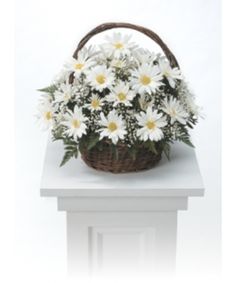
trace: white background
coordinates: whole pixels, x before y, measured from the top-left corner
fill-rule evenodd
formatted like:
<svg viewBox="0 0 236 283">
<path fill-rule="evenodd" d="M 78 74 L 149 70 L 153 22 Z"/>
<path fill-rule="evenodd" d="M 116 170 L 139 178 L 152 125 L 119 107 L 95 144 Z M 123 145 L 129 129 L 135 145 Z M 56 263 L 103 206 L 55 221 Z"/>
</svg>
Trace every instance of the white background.
<svg viewBox="0 0 236 283">
<path fill-rule="evenodd" d="M 33 277 L 35 273 L 46 282 L 54 279 L 56 273 L 59 278 L 65 276 L 66 270 L 66 253 L 65 214 L 57 211 L 55 199 L 43 199 L 39 197 L 40 180 L 42 169 L 47 135 L 40 132 L 35 123 L 34 115 L 39 95 L 34 89 L 46 86 L 60 69 L 65 59 L 72 54 L 80 38 L 92 28 L 101 23 L 108 21 L 124 21 L 143 25 L 158 33 L 167 44 L 176 56 L 185 75 L 197 97 L 198 104 L 203 106 L 206 120 L 201 120 L 193 133 L 193 140 L 195 144 L 200 167 L 206 188 L 206 194 L 204 198 L 190 199 L 188 212 L 179 212 L 177 269 L 180 276 L 197 276 L 211 279 L 219 277 L 221 208 L 220 203 L 220 157 L 221 113 L 220 106 L 221 102 L 220 17 L 220 5 L 218 0 L 204 0 L 108 1 L 53 1 L 32 1 L 22 0 L 16 3 L 16 123 L 17 158 L 16 214 L 16 235 L 20 276 Z M 134 34 L 135 38 L 142 44 L 153 49 L 156 46 L 144 37 Z M 96 40 L 100 42 L 104 35 L 100 35 Z"/>
</svg>

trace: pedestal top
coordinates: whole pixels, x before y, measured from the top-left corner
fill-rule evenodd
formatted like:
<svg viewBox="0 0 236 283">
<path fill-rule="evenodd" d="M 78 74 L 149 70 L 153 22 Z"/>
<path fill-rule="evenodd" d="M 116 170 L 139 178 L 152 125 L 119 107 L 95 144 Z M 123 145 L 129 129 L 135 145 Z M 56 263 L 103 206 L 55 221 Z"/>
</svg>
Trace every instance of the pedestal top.
<svg viewBox="0 0 236 283">
<path fill-rule="evenodd" d="M 171 153 L 169 162 L 164 155 L 162 159 L 156 167 L 150 170 L 132 173 L 126 173 L 116 174 L 100 171 L 90 168 L 84 163 L 80 157 L 77 159 L 71 159 L 64 167 L 59 167 L 60 162 L 64 154 L 63 145 L 60 141 L 53 142 L 49 141 L 47 147 L 42 177 L 40 194 L 43 196 L 69 197 L 101 197 L 108 196 L 127 197 L 132 196 L 136 197 L 143 196 L 143 197 L 158 196 L 162 197 L 201 196 L 204 194 L 204 188 L 194 149 L 191 148 L 181 143 L 175 143 L 171 148 Z"/>
</svg>

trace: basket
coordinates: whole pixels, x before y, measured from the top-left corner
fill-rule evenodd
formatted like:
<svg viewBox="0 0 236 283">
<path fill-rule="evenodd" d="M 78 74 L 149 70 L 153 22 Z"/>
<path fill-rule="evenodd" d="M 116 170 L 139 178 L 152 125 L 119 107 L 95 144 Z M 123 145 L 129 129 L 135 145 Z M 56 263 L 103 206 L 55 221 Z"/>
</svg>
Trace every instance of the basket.
<svg viewBox="0 0 236 283">
<path fill-rule="evenodd" d="M 155 154 L 146 148 L 140 146 L 140 147 L 136 153 L 135 158 L 132 157 L 128 150 L 128 147 L 123 144 L 116 144 L 116 153 L 115 155 L 111 143 L 103 141 L 102 151 L 97 147 L 94 148 L 88 151 L 83 151 L 81 156 L 84 161 L 88 166 L 98 170 L 107 171 L 114 173 L 118 173 L 135 172 L 152 168 L 161 160 L 162 151 L 161 147 L 157 148 L 157 153 Z"/>
<path fill-rule="evenodd" d="M 106 171 L 114 173 L 120 173 L 133 172 L 137 171 L 146 170 L 154 167 L 161 159 L 162 154 L 163 150 L 162 146 L 157 144 L 156 149 L 156 154 L 155 154 L 143 146 L 139 146 L 134 159 L 128 151 L 128 147 L 122 143 L 116 144 L 116 154 L 114 154 L 114 149 L 112 143 L 105 140 L 99 143 L 103 143 L 102 150 L 101 150 L 96 146 L 90 150 L 85 150 L 81 152 L 81 156 L 85 163 L 90 167 L 94 168 L 98 170 Z M 105 23 L 100 25 L 93 29 L 85 36 L 82 39 L 79 43 L 73 55 L 74 58 L 77 59 L 77 54 L 93 36 L 97 34 L 110 29 L 119 28 L 125 28 L 132 29 L 138 31 L 142 33 L 150 38 L 160 46 L 169 61 L 172 68 L 179 67 L 178 63 L 175 57 L 172 53 L 167 46 L 157 34 L 151 30 L 144 27 L 128 23 Z M 70 83 L 72 83 L 74 78 L 72 73 L 70 77 Z"/>
</svg>

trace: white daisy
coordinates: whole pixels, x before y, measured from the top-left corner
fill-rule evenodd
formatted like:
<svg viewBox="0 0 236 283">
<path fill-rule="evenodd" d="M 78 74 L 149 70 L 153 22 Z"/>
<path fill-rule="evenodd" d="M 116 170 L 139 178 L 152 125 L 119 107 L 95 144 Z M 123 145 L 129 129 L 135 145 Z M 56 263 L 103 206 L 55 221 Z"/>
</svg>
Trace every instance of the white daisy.
<svg viewBox="0 0 236 283">
<path fill-rule="evenodd" d="M 133 89 L 138 93 L 142 94 L 146 92 L 150 94 L 160 87 L 158 86 L 160 86 L 164 84 L 160 81 L 163 79 L 162 75 L 161 75 L 158 67 L 156 66 L 146 64 L 142 64 L 139 68 L 132 73 L 133 81 L 132 79 Z"/>
<path fill-rule="evenodd" d="M 203 108 L 198 105 L 196 105 L 194 100 L 191 97 L 187 102 L 188 104 L 189 109 L 190 107 L 190 112 L 197 118 L 199 117 L 204 118 Z"/>
<path fill-rule="evenodd" d="M 167 125 L 166 119 L 164 118 L 162 113 L 157 114 L 157 110 L 152 111 L 152 107 L 148 107 L 146 112 L 142 112 L 136 116 L 137 122 L 138 120 L 138 125 L 142 127 L 141 128 L 137 130 L 137 136 L 141 139 L 139 140 L 147 141 L 148 139 L 152 141 L 158 141 L 164 138 L 164 134 L 161 128 Z"/>
<path fill-rule="evenodd" d="M 126 67 L 126 61 L 123 59 L 116 59 L 114 58 L 111 62 L 110 64 L 112 68 L 113 67 L 119 69 L 121 69 L 125 67 Z"/>
<path fill-rule="evenodd" d="M 97 63 L 94 65 L 108 65 L 106 64 L 113 59 L 110 57 L 109 56 L 105 50 L 100 47 L 101 50 L 100 51 L 97 57 L 96 55 L 94 58 L 95 63 Z"/>
<path fill-rule="evenodd" d="M 67 104 L 75 93 L 76 92 L 76 88 L 70 84 L 68 81 L 65 83 L 60 84 L 60 88 L 54 92 L 55 100 L 56 103 L 60 103 Z"/>
<path fill-rule="evenodd" d="M 96 47 L 91 45 L 88 47 L 84 47 L 76 53 L 78 54 L 76 55 L 83 54 L 83 56 L 89 58 L 87 59 L 92 59 L 94 57 L 99 55 L 100 53 L 100 51 L 96 50 Z"/>
<path fill-rule="evenodd" d="M 92 111 L 95 111 L 103 109 L 101 108 L 104 103 L 104 99 L 102 99 L 96 94 L 92 94 L 92 96 L 90 101 L 91 102 L 85 105 L 85 106 Z"/>
<path fill-rule="evenodd" d="M 171 97 L 170 96 L 169 101 L 166 97 L 163 102 L 163 106 L 161 109 L 170 116 L 171 120 L 171 124 L 172 124 L 176 121 L 177 121 L 182 124 L 186 124 L 186 120 L 188 116 L 188 114 L 183 108 L 179 101 L 175 98 Z"/>
<path fill-rule="evenodd" d="M 138 98 L 139 104 L 142 110 L 146 111 L 148 107 L 152 107 L 154 104 L 154 100 L 153 98 L 150 100 L 146 98 L 146 95 L 141 95 L 139 99 Z"/>
<path fill-rule="evenodd" d="M 116 114 L 115 109 L 108 114 L 107 119 L 102 112 L 100 115 L 101 121 L 100 119 L 100 124 L 102 128 L 98 130 L 100 133 L 100 140 L 104 138 L 105 137 L 107 137 L 112 140 L 112 141 L 115 145 L 117 143 L 119 139 L 124 139 L 124 137 L 127 132 L 125 129 L 125 124 L 121 117 L 120 116 Z"/>
<path fill-rule="evenodd" d="M 74 72 L 74 77 L 79 78 L 81 74 L 82 73 L 86 73 L 87 70 L 94 65 L 94 63 L 91 57 L 91 50 L 86 48 L 84 48 L 78 52 L 77 55 L 77 59 L 73 58 L 73 57 L 69 59 L 69 61 L 64 65 L 65 69 L 71 72 Z"/>
<path fill-rule="evenodd" d="M 51 93 L 46 93 L 46 92 L 42 94 L 41 95 L 39 100 L 40 104 L 48 104 L 52 103 L 53 97 Z"/>
<path fill-rule="evenodd" d="M 150 63 L 154 61 L 155 60 L 160 57 L 160 54 L 157 54 L 153 52 L 150 52 L 149 50 L 141 48 L 138 49 L 133 52 L 133 54 L 134 56 L 138 62 L 138 63 L 142 65 L 144 62 L 148 62 Z"/>
<path fill-rule="evenodd" d="M 66 82 L 64 81 L 68 81 L 68 79 L 71 73 L 71 71 L 67 69 L 64 69 L 62 70 L 54 76 L 53 81 L 52 79 L 52 84 L 61 85 L 59 84 Z"/>
<path fill-rule="evenodd" d="M 69 112 L 64 115 L 65 120 L 61 124 L 67 127 L 67 129 L 65 132 L 65 134 L 76 139 L 77 137 L 79 138 L 84 134 L 86 134 L 87 125 L 84 122 L 88 120 L 83 114 L 81 108 L 77 108 L 79 107 L 76 105 L 73 112 L 69 110 L 67 111 Z"/>
<path fill-rule="evenodd" d="M 52 105 L 51 103 L 47 102 L 43 103 L 40 103 L 38 107 L 38 112 L 36 115 L 37 118 L 40 124 L 41 124 L 42 130 L 47 130 L 52 127 L 54 122 L 53 119 L 54 114 L 55 110 Z"/>
<path fill-rule="evenodd" d="M 202 108 L 195 103 L 195 96 L 191 93 L 186 91 L 186 92 L 182 93 L 184 92 L 180 93 L 182 94 L 181 98 L 181 102 L 185 104 L 188 112 L 192 113 L 196 118 L 201 117 L 203 118 L 204 116 L 202 112 Z"/>
<path fill-rule="evenodd" d="M 113 106 L 115 107 L 116 106 L 119 104 L 123 104 L 126 106 L 132 106 L 131 102 L 135 96 L 135 93 L 131 90 L 130 89 L 128 84 L 123 82 L 119 82 L 112 90 L 110 94 L 107 96 L 107 100 L 111 102 L 114 102 Z"/>
<path fill-rule="evenodd" d="M 163 59 L 159 60 L 159 67 L 162 75 L 167 79 L 169 83 L 172 88 L 175 88 L 175 84 L 176 84 L 175 80 L 178 79 L 182 79 L 183 77 L 179 68 L 176 67 L 174 68 L 171 67 L 169 61 L 166 60 L 162 58 Z"/>
<path fill-rule="evenodd" d="M 103 49 L 108 53 L 108 56 L 115 56 L 113 57 L 118 58 L 121 56 L 130 55 L 131 51 L 135 49 L 137 47 L 134 43 L 130 42 L 130 40 L 132 36 L 130 35 L 124 35 L 124 36 L 120 33 L 113 33 L 113 36 L 106 36 L 105 38 L 107 42 L 108 43 L 104 43 L 101 47 Z"/>
<path fill-rule="evenodd" d="M 104 66 L 97 66 L 92 69 L 91 70 L 87 77 L 88 81 L 92 87 L 94 87 L 96 90 L 101 91 L 105 89 L 106 88 L 111 87 L 114 80 L 115 79 L 111 69 L 109 69 Z"/>
</svg>

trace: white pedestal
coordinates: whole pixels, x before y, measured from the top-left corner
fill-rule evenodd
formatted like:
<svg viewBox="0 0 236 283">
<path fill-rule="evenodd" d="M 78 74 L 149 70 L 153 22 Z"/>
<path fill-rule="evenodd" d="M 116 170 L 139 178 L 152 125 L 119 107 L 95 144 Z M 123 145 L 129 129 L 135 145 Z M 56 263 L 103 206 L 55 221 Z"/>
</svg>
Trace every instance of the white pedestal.
<svg viewBox="0 0 236 283">
<path fill-rule="evenodd" d="M 52 197 L 58 197 L 58 210 L 67 212 L 67 235 L 68 257 L 68 268 L 70 273 L 84 275 L 116 271 L 130 272 L 169 273 L 173 272 L 175 268 L 177 221 L 177 210 L 187 210 L 188 196 L 203 196 L 204 188 L 193 149 L 181 144 L 174 145 L 172 149 L 171 161 L 167 161 L 164 157 L 157 167 L 144 172 L 123 174 L 116 174 L 100 172 L 87 167 L 80 159 L 73 160 L 60 169 L 59 164 L 63 154 L 63 146 L 58 142 L 53 143 L 49 142 L 47 150 L 41 185 L 41 196 Z"/>
</svg>

